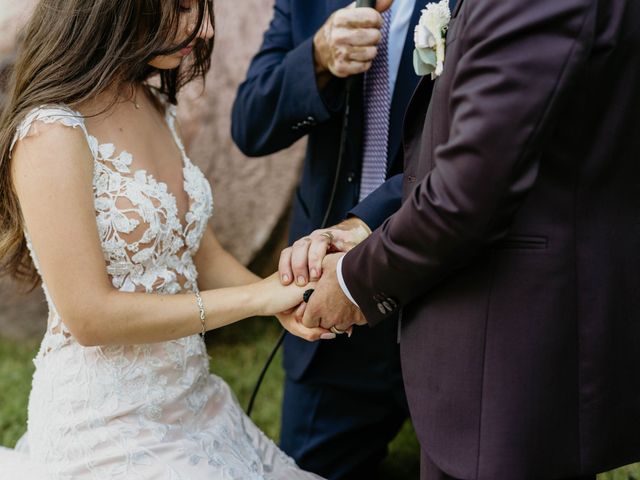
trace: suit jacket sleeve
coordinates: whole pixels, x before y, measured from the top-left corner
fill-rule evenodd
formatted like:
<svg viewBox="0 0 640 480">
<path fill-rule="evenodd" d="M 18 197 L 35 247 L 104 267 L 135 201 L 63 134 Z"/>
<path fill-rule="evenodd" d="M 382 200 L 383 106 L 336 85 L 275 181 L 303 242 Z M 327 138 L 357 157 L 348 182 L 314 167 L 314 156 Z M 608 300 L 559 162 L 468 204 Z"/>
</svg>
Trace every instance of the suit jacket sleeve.
<svg viewBox="0 0 640 480">
<path fill-rule="evenodd" d="M 466 0 L 465 22 L 456 35 L 461 53 L 457 63 L 444 66 L 455 69 L 451 82 L 449 140 L 435 149 L 433 169 L 415 187 L 396 214 L 388 220 L 367 240 L 347 254 L 343 263 L 343 274 L 347 286 L 369 322 L 374 325 L 390 316 L 391 312 L 382 313 L 381 299 L 391 299 L 401 306 L 423 295 L 506 233 L 514 213 L 537 178 L 543 144 L 552 131 L 567 94 L 586 63 L 593 37 L 594 0 L 498 0 L 492 1 Z M 439 121 L 435 110 L 432 121 Z"/>
<path fill-rule="evenodd" d="M 381 226 L 384 221 L 400 209 L 402 201 L 402 188 L 403 174 L 397 174 L 389 179 L 364 199 L 350 211 L 348 212 L 348 216 L 355 216 L 361 219 L 368 225 L 371 230 L 374 230 Z"/>
<path fill-rule="evenodd" d="M 314 65 L 313 37 L 295 46 L 292 36 L 291 0 L 277 0 L 274 7 L 274 16 L 265 36 L 260 50 L 252 61 L 245 82 L 239 87 L 232 113 L 232 137 L 239 148 L 248 156 L 260 156 L 273 153 L 289 146 L 308 133 L 314 126 L 327 120 L 341 109 L 344 83 L 336 78 L 322 94 L 317 87 Z"/>
</svg>

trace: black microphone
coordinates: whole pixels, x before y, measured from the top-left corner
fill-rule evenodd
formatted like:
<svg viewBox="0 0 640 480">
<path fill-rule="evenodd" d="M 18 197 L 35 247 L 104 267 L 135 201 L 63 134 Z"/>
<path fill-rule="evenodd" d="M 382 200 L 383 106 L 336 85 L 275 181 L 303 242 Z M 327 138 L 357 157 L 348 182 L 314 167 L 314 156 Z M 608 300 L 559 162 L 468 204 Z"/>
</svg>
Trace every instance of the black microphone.
<svg viewBox="0 0 640 480">
<path fill-rule="evenodd" d="M 357 0 L 356 3 L 356 8 L 375 8 L 377 0 Z M 355 79 L 351 78 L 348 81 L 347 90 L 352 90 L 354 87 Z"/>
<path fill-rule="evenodd" d="M 358 78 L 362 78 L 362 73 L 361 75 L 353 76 L 346 79 L 345 92 L 345 108 L 341 136 L 339 146 L 338 160 L 332 190 L 322 223 L 320 228 L 326 228 L 334 202 L 340 177 L 340 174 L 346 149 L 346 145 L 349 128 L 349 120 L 351 107 L 352 95 L 358 83 Z M 356 0 L 356 8 L 375 8 L 376 4 L 376 0 Z"/>
</svg>

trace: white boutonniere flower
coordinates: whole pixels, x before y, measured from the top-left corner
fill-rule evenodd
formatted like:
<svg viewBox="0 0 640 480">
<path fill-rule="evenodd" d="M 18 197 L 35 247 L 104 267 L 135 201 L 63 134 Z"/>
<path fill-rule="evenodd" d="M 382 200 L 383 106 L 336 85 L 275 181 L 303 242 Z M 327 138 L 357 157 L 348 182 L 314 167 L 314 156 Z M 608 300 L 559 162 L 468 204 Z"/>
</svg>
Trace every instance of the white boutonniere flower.
<svg viewBox="0 0 640 480">
<path fill-rule="evenodd" d="M 447 31 L 451 17 L 448 0 L 442 0 L 438 3 L 430 3 L 422 10 L 422 14 L 414 33 L 415 48 L 414 53 L 414 68 L 417 75 L 422 76 L 430 74 L 433 80 L 442 74 L 445 56 L 445 40 Z"/>
</svg>

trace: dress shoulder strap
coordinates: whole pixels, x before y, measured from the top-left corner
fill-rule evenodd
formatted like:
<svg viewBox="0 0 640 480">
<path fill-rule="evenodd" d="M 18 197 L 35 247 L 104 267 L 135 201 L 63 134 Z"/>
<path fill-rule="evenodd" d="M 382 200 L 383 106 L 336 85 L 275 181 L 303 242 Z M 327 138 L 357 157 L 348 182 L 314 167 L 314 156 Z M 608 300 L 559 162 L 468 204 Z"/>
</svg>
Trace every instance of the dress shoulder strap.
<svg viewBox="0 0 640 480">
<path fill-rule="evenodd" d="M 183 160 L 187 161 L 186 149 L 178 132 L 176 124 L 177 118 L 177 108 L 175 104 L 170 103 L 166 95 L 154 88 L 149 88 L 149 89 L 156 99 L 164 106 L 165 112 L 165 120 L 171 132 L 175 142 L 182 154 Z"/>
<path fill-rule="evenodd" d="M 16 143 L 26 137 L 29 133 L 33 125 L 38 122 L 42 122 L 47 124 L 60 123 L 66 126 L 73 128 L 79 127 L 88 139 L 89 137 L 85 124 L 84 118 L 79 112 L 75 111 L 68 107 L 63 105 L 52 105 L 50 106 L 43 106 L 37 107 L 29 112 L 18 126 L 10 146 L 10 151 L 13 151 Z"/>
</svg>

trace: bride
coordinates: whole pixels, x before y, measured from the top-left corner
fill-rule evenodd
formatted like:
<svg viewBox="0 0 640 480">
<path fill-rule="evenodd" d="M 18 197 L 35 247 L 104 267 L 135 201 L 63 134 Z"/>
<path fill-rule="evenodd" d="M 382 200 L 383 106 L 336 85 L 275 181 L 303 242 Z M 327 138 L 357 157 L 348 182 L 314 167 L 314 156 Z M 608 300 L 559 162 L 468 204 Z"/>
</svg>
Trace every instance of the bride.
<svg viewBox="0 0 640 480">
<path fill-rule="evenodd" d="M 319 477 L 301 470 L 244 415 L 225 381 L 209 374 L 206 349 L 200 334 L 250 316 L 277 314 L 286 329 L 309 340 L 333 338 L 325 329 L 305 329 L 288 312 L 302 302 L 303 290 L 295 286 L 283 287 L 275 276 L 261 281 L 225 252 L 208 226 L 213 204 L 209 183 L 185 153 L 176 119 L 176 94 L 182 85 L 207 73 L 213 42 L 213 16 L 211 0 L 40 0 L 27 27 L 0 124 L 0 255 L 4 273 L 36 283 L 41 280 L 49 306 L 48 328 L 38 353 L 29 404 L 28 432 L 16 450 L 0 450 L 0 478 L 43 479 L 307 479 Z"/>
</svg>

